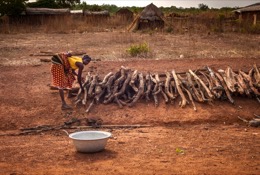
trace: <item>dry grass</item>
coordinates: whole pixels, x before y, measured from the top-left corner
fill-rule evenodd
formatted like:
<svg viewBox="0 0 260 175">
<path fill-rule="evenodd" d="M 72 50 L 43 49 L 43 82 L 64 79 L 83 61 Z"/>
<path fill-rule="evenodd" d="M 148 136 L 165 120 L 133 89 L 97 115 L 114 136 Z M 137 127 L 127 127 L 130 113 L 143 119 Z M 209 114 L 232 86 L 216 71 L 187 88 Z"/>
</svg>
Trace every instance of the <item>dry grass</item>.
<svg viewBox="0 0 260 175">
<path fill-rule="evenodd" d="M 97 32 L 110 31 L 116 29 L 122 29 L 130 23 L 129 21 L 120 17 L 115 16 L 111 17 L 86 17 L 79 15 L 71 15 L 67 16 L 32 16 L 28 17 L 24 16 L 19 17 L 10 19 L 10 22 L 0 22 L 0 33 L 33 33 L 37 32 L 52 33 L 72 33 Z"/>
<path fill-rule="evenodd" d="M 131 21 L 119 16 L 102 17 L 98 17 L 77 15 L 68 15 L 66 16 L 28 16 L 30 17 L 23 16 L 16 18 L 10 19 L 10 25 L 9 21 L 5 23 L 0 23 L 0 33 L 29 33 L 33 32 L 54 33 L 74 33 L 95 32 L 99 32 L 119 30 L 125 31 L 131 23 Z M 160 32 L 171 33 L 177 33 L 181 34 L 189 32 L 192 33 L 229 32 L 240 32 L 238 31 L 247 32 L 252 32 L 256 33 L 260 31 L 258 27 L 248 27 L 248 25 L 239 25 L 232 15 L 231 13 L 222 14 L 215 12 L 206 12 L 198 14 L 190 15 L 186 15 L 182 17 L 165 18 L 165 29 L 156 31 L 146 30 L 141 32 L 146 33 Z"/>
</svg>

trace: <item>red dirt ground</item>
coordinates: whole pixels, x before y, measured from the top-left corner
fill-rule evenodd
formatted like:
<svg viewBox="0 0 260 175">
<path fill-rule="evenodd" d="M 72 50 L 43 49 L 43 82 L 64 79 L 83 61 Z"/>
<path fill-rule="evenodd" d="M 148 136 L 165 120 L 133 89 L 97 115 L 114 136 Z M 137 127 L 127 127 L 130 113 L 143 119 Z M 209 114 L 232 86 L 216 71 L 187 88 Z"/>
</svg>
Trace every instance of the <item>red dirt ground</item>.
<svg viewBox="0 0 260 175">
<path fill-rule="evenodd" d="M 51 35 L 41 34 L 34 34 L 0 35 L 1 42 L 0 51 L 3 56 L 0 61 L 1 65 L 0 84 L 0 119 L 0 175 L 43 174 L 66 174 L 70 175 L 89 174 L 97 175 L 104 174 L 189 174 L 251 174 L 260 174 L 260 143 L 259 128 L 250 127 L 236 117 L 240 117 L 251 120 L 255 115 L 260 115 L 260 105 L 256 100 L 243 97 L 234 97 L 235 101 L 234 106 L 227 101 L 215 101 L 211 104 L 196 104 L 198 111 L 194 111 L 191 105 L 181 109 L 178 105 L 179 99 L 173 104 L 164 104 L 162 98 L 157 109 L 152 102 L 139 101 L 133 108 L 125 107 L 121 110 L 116 104 L 96 105 L 92 108 L 89 114 L 85 114 L 86 107 L 74 107 L 71 114 L 66 111 L 61 111 L 58 92 L 49 88 L 50 78 L 50 63 L 39 63 L 39 57 L 30 57 L 29 54 L 45 50 L 59 51 L 68 50 L 69 46 L 58 44 L 64 40 L 73 40 L 72 50 L 83 50 L 88 47 L 89 53 L 92 57 L 101 59 L 101 61 L 92 62 L 85 68 L 84 75 L 89 71 L 97 72 L 101 77 L 111 71 L 116 72 L 121 65 L 144 72 L 162 72 L 174 69 L 178 72 L 201 68 L 206 65 L 218 69 L 224 69 L 229 65 L 235 70 L 241 69 L 247 71 L 255 62 L 260 66 L 259 43 L 259 36 L 242 35 L 236 37 L 231 41 L 232 36 L 209 36 L 209 38 L 194 36 L 192 38 L 196 38 L 196 44 L 184 46 L 187 41 L 191 41 L 191 36 L 180 35 L 174 36 L 159 34 L 155 36 L 164 39 L 160 41 L 149 38 L 153 36 L 135 33 L 130 35 L 130 40 L 120 40 L 119 33 L 98 33 L 93 36 L 89 34 L 85 37 L 77 37 L 73 34 L 56 34 Z M 88 117 L 98 117 L 103 120 L 103 124 L 114 125 L 119 124 L 126 125 L 137 124 L 150 125 L 151 127 L 142 128 L 112 129 L 103 128 L 97 129 L 111 132 L 113 136 L 108 142 L 106 148 L 102 153 L 84 154 L 76 152 L 71 141 L 63 131 L 54 131 L 18 136 L 8 136 L 3 134 L 17 132 L 21 128 L 32 127 L 42 125 L 60 125 L 74 117 L 81 118 Z M 121 51 L 132 43 L 147 40 L 153 50 L 152 59 L 132 59 L 124 55 Z M 169 42 L 180 46 L 180 48 L 169 46 Z M 185 58 L 179 60 L 178 55 L 183 53 Z M 67 99 L 69 104 L 73 104 L 73 99 Z M 179 154 L 178 149 L 184 150 Z M 71 133 L 76 130 L 67 130 Z"/>
</svg>

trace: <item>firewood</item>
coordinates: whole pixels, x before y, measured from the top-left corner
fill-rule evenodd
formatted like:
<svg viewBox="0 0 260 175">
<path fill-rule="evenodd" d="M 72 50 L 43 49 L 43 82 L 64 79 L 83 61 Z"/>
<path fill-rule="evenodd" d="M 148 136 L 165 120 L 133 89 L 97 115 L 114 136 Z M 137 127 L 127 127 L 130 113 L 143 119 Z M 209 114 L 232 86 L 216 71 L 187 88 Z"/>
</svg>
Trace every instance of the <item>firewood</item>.
<svg viewBox="0 0 260 175">
<path fill-rule="evenodd" d="M 249 86 L 244 80 L 241 74 L 237 74 L 236 77 L 238 84 L 242 87 L 245 94 L 249 97 L 251 97 L 251 88 L 250 90 Z"/>
<path fill-rule="evenodd" d="M 150 125 L 139 125 L 141 124 L 132 125 L 128 124 L 130 125 L 101 125 L 100 128 L 140 128 L 149 127 L 153 127 Z M 70 127 L 66 129 L 83 129 L 94 128 L 91 126 L 70 126 Z"/>
<path fill-rule="evenodd" d="M 213 86 L 214 86 L 212 82 L 210 80 L 209 75 L 206 74 L 206 72 L 199 71 L 199 73 L 203 76 L 206 81 L 208 86 L 207 86 L 212 93 Z"/>
<path fill-rule="evenodd" d="M 190 84 L 191 78 L 189 73 L 185 74 L 187 75 L 186 78 L 187 76 L 187 81 L 186 82 L 183 86 L 187 89 L 188 92 L 187 93 L 189 96 L 188 91 L 192 97 L 192 99 L 195 99 L 193 100 L 198 101 L 198 98 L 194 92 L 192 88 L 193 85 Z"/>
<path fill-rule="evenodd" d="M 119 101 L 117 96 L 115 96 L 114 99 L 117 104 L 118 104 L 120 109 L 124 107 L 123 106 L 120 101 Z"/>
<path fill-rule="evenodd" d="M 124 93 L 125 93 L 126 88 L 129 83 L 131 79 L 132 74 L 129 72 L 128 71 L 127 76 L 125 80 L 121 89 L 116 93 L 115 94 L 114 96 L 118 98 L 118 97 Z"/>
<path fill-rule="evenodd" d="M 190 91 L 184 87 L 181 88 L 184 89 L 188 95 L 189 98 L 193 106 L 194 111 L 198 111 L 197 110 L 196 106 L 194 102 Z"/>
<path fill-rule="evenodd" d="M 157 94 L 152 94 L 154 101 L 155 107 L 158 107 L 159 105 L 158 98 Z"/>
<path fill-rule="evenodd" d="M 147 101 L 151 100 L 150 99 L 149 96 L 151 92 L 152 87 L 152 83 L 150 75 L 150 73 L 149 71 L 146 75 L 145 82 L 147 88 L 145 92 L 145 96 Z"/>
<path fill-rule="evenodd" d="M 206 66 L 207 69 L 209 73 L 210 77 L 210 81 L 212 82 L 213 86 L 211 91 L 215 96 L 215 97 L 219 99 L 221 97 L 224 90 L 224 89 L 219 81 L 216 76 L 215 73 L 210 67 Z"/>
<path fill-rule="evenodd" d="M 254 93 L 255 95 L 260 96 L 260 92 L 258 92 L 258 90 L 254 87 L 251 77 L 244 72 L 240 70 L 239 72 L 247 83 L 248 83 L 250 88 Z"/>
<path fill-rule="evenodd" d="M 154 100 L 155 106 L 156 107 L 158 107 L 159 103 L 157 94 L 159 93 L 156 93 L 158 90 L 159 85 L 157 80 L 152 76 L 154 75 L 150 75 L 150 78 L 151 80 L 154 84 L 152 91 L 152 95 Z"/>
<path fill-rule="evenodd" d="M 86 110 L 86 111 L 84 112 L 89 113 L 90 110 L 94 104 L 95 100 L 93 99 L 89 106 Z"/>
<path fill-rule="evenodd" d="M 169 102 L 169 99 L 165 92 L 164 93 L 163 88 L 160 92 L 162 95 L 166 104 L 167 103 Z"/>
<path fill-rule="evenodd" d="M 99 83 L 103 88 L 106 83 L 107 83 L 108 79 L 114 74 L 111 72 L 110 72 L 106 75 L 105 76 L 102 82 Z"/>
<path fill-rule="evenodd" d="M 75 105 L 76 105 L 80 104 L 81 101 L 83 105 L 85 105 L 87 100 L 87 93 L 89 85 L 90 82 L 92 78 L 89 72 L 88 73 L 86 76 L 85 81 L 82 86 L 83 86 L 84 90 L 84 93 L 83 93 L 81 88 L 79 88 L 75 101 Z"/>
<path fill-rule="evenodd" d="M 91 76 L 89 71 L 85 78 L 85 81 L 82 86 L 84 87 L 88 85 L 87 84 L 91 81 Z M 82 91 L 80 87 L 78 93 L 76 97 L 76 101 L 82 98 Z M 86 93 L 88 92 L 86 91 L 85 91 Z"/>
<path fill-rule="evenodd" d="M 232 69 L 228 66 L 225 71 L 226 72 L 222 74 L 222 76 L 224 80 L 225 81 L 228 88 L 232 93 L 236 92 L 235 86 L 236 82 L 234 77 L 232 73 Z"/>
<path fill-rule="evenodd" d="M 165 101 L 165 103 L 168 103 L 169 99 L 166 94 L 163 90 L 163 81 L 160 80 L 159 75 L 160 74 L 156 74 L 155 77 L 155 78 L 159 85 L 158 93 L 161 93 Z M 157 94 L 157 92 L 154 93 Z"/>
<path fill-rule="evenodd" d="M 160 93 L 162 89 L 162 88 L 159 77 L 158 73 L 156 73 L 155 76 L 156 86 L 157 86 L 154 90 L 153 94 L 157 94 L 156 95 Z"/>
<path fill-rule="evenodd" d="M 221 82 L 227 96 L 229 100 L 233 105 L 234 103 L 234 102 L 233 98 L 232 98 L 227 86 L 224 80 L 221 75 L 217 72 L 215 73 L 217 77 L 220 81 Z"/>
<path fill-rule="evenodd" d="M 255 63 L 253 66 L 254 72 L 253 76 L 255 80 L 255 81 L 254 85 L 258 88 L 260 88 L 260 73 L 259 69 Z"/>
<path fill-rule="evenodd" d="M 171 91 L 170 93 L 170 88 L 171 88 L 170 84 L 172 77 L 170 73 L 168 72 L 166 72 L 166 76 L 165 85 L 164 84 L 165 88 L 164 87 L 165 91 L 165 92 L 171 100 L 173 100 L 177 97 L 173 95 Z"/>
<path fill-rule="evenodd" d="M 51 59 L 49 58 L 41 58 L 40 61 L 43 62 L 51 62 Z"/>
<path fill-rule="evenodd" d="M 193 71 L 189 69 L 189 72 L 195 79 L 196 80 L 200 83 L 206 92 L 209 98 L 211 99 L 215 98 L 214 97 L 208 88 L 205 84 Z"/>
<path fill-rule="evenodd" d="M 249 126 L 255 127 L 259 127 L 260 125 L 260 119 L 258 118 L 257 118 L 250 120 L 249 121 L 243 118 L 238 116 L 239 119 L 246 123 L 248 123 Z"/>
<path fill-rule="evenodd" d="M 131 107 L 136 103 L 143 94 L 144 92 L 144 83 L 143 74 L 142 73 L 138 73 L 139 83 L 138 91 L 133 100 L 128 106 Z"/>
<path fill-rule="evenodd" d="M 97 84 L 96 84 L 94 92 L 95 96 L 96 95 L 100 94 L 102 92 L 102 88 L 101 85 Z"/>
<path fill-rule="evenodd" d="M 104 96 L 105 92 L 106 94 L 106 90 L 104 87 L 99 94 L 95 95 L 94 100 L 95 98 L 96 103 L 99 104 L 101 97 Z"/>
<path fill-rule="evenodd" d="M 121 83 L 125 80 L 126 76 L 126 69 L 121 67 L 120 72 L 120 76 L 119 78 L 115 80 L 111 95 L 108 97 L 109 98 L 105 100 L 104 103 L 106 104 L 114 100 L 115 96 L 116 92 L 117 93 Z"/>
<path fill-rule="evenodd" d="M 92 80 L 90 84 L 90 86 L 88 90 L 89 91 L 85 93 L 88 93 L 88 95 L 91 99 L 93 97 L 95 93 L 94 90 L 97 83 L 97 77 L 98 79 L 97 75 L 94 75 Z"/>
<path fill-rule="evenodd" d="M 183 107 L 185 107 L 187 103 L 187 100 L 181 88 L 181 85 L 179 80 L 176 74 L 175 70 L 172 70 L 172 74 L 176 84 L 177 90 L 181 97 L 181 102 L 180 106 Z"/>
<path fill-rule="evenodd" d="M 135 70 L 132 75 L 131 78 L 130 82 L 129 83 L 129 84 L 133 89 L 135 92 L 138 92 L 138 89 L 135 84 L 137 78 L 138 72 L 139 71 Z"/>
<path fill-rule="evenodd" d="M 236 74 L 236 73 L 232 71 L 233 76 L 235 80 L 235 88 L 237 92 L 241 95 L 243 95 L 245 92 L 243 88 L 239 82 L 238 78 L 238 74 Z"/>
<path fill-rule="evenodd" d="M 169 100 L 172 102 L 180 95 L 181 99 L 180 106 L 183 107 L 190 103 L 192 103 L 194 111 L 198 110 L 197 109 L 194 102 L 207 102 L 216 99 L 222 99 L 227 98 L 231 103 L 235 103 L 231 95 L 245 95 L 249 97 L 255 97 L 260 103 L 260 88 L 258 87 L 259 69 L 256 65 L 247 73 L 240 70 L 237 73 L 228 66 L 225 70 L 214 71 L 210 68 L 206 66 L 206 70 L 196 71 L 189 70 L 186 74 L 187 75 L 176 73 L 174 69 L 172 72 L 165 72 L 165 77 L 158 73 L 151 74 L 150 71 L 144 75 L 136 70 L 132 71 L 128 68 L 122 66 L 114 75 L 111 71 L 101 80 L 98 75 L 91 75 L 89 72 L 86 77 L 85 82 L 83 82 L 84 93 L 81 92 L 81 89 L 77 88 L 76 105 L 81 103 L 86 106 L 88 100 L 92 100 L 87 109 L 88 113 L 93 105 L 101 103 L 107 104 L 111 102 L 114 102 L 118 104 L 121 109 L 124 106 L 132 107 L 137 101 L 145 98 L 148 102 L 152 96 L 156 108 L 159 104 L 159 95 L 161 94 L 163 99 L 167 104 Z"/>
<path fill-rule="evenodd" d="M 88 92 L 87 94 L 88 88 L 87 84 L 85 87 L 84 85 L 84 90 L 85 92 L 83 96 L 82 103 L 84 105 L 86 105 L 88 97 Z"/>
<path fill-rule="evenodd" d="M 260 119 L 253 119 L 249 121 L 249 126 L 255 127 L 259 127 L 260 125 Z"/>
<path fill-rule="evenodd" d="M 201 95 L 195 86 L 193 80 L 192 82 L 191 74 L 187 72 L 188 73 L 186 73 L 189 84 L 189 85 L 191 88 L 193 93 L 192 93 L 195 98 L 194 99 L 199 102 L 204 102 L 203 97 L 202 99 Z"/>
<path fill-rule="evenodd" d="M 111 91 L 112 87 L 112 84 L 119 74 L 119 72 L 117 72 L 117 73 L 109 77 L 109 78 L 106 84 L 104 85 L 106 89 L 107 93 L 105 96 L 105 99 L 108 99 L 112 94 L 112 89 Z"/>
</svg>

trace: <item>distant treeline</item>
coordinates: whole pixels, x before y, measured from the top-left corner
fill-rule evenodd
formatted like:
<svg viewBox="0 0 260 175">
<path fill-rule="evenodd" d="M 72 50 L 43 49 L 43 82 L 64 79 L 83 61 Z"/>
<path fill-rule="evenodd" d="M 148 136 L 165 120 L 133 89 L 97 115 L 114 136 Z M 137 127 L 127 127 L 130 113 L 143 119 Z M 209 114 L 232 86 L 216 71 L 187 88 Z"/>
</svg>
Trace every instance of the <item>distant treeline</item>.
<svg viewBox="0 0 260 175">
<path fill-rule="evenodd" d="M 106 10 L 113 14 L 118 11 L 118 10 L 123 7 L 118 7 L 115 5 L 110 5 L 106 4 L 102 5 L 90 5 L 85 2 L 80 3 L 80 0 L 38 0 L 35 2 L 30 2 L 29 4 L 27 0 L 1 0 L 0 3 L 0 16 L 7 15 L 19 15 L 24 11 L 26 7 L 43 8 L 69 8 L 72 10 L 76 10 L 81 9 L 93 11 L 99 11 Z M 176 6 L 166 7 L 159 7 L 165 14 L 174 12 L 175 13 L 199 13 L 203 11 L 210 11 L 229 12 L 236 9 L 236 8 L 223 7 L 223 8 L 218 9 L 214 8 L 210 8 L 205 4 L 198 4 L 197 8 L 193 7 L 187 8 L 181 8 L 183 7 L 177 8 Z M 130 7 L 125 7 L 135 13 L 138 13 L 143 10 L 144 7 L 139 7 L 134 6 Z"/>
</svg>

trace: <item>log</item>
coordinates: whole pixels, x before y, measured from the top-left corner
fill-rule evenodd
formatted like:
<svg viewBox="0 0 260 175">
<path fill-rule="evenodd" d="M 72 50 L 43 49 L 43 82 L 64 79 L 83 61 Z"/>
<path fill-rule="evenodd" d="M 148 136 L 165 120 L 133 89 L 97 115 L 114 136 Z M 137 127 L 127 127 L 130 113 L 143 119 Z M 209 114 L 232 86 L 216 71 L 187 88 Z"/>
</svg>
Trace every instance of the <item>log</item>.
<svg viewBox="0 0 260 175">
<path fill-rule="evenodd" d="M 196 88 L 193 81 L 192 82 L 191 74 L 187 72 L 186 75 L 187 73 L 188 84 L 189 82 L 189 87 L 191 87 L 193 93 L 190 93 L 196 98 L 193 98 L 199 102 L 204 102 L 203 98 L 202 98 L 200 93 L 199 92 Z"/>
<path fill-rule="evenodd" d="M 239 72 L 247 83 L 248 83 L 250 88 L 254 93 L 255 95 L 260 96 L 260 92 L 258 92 L 258 91 L 254 86 L 252 80 L 252 78 L 248 75 L 242 71 L 240 70 Z"/>
<path fill-rule="evenodd" d="M 189 90 L 184 87 L 182 87 L 186 92 L 187 93 L 190 100 L 193 106 L 194 111 L 197 111 L 197 109 L 192 97 L 191 92 L 189 92 Z"/>
<path fill-rule="evenodd" d="M 117 80 L 115 80 L 113 88 L 112 93 L 108 99 L 107 100 L 106 99 L 104 103 L 106 104 L 114 100 L 115 96 L 116 92 L 117 93 L 121 83 L 124 82 L 124 81 L 126 77 L 126 69 L 121 67 L 120 71 L 121 75 Z"/>
<path fill-rule="evenodd" d="M 253 66 L 254 72 L 253 76 L 255 80 L 255 81 L 254 85 L 258 88 L 260 88 L 260 73 L 259 69 L 255 63 Z"/>
<path fill-rule="evenodd" d="M 107 95 L 105 95 L 105 99 L 107 99 L 104 101 L 108 100 L 109 98 L 112 94 L 112 90 L 110 89 L 112 89 L 112 85 L 115 79 L 118 77 L 119 73 L 118 71 L 117 73 L 113 75 L 110 77 L 105 85 L 106 91 L 107 91 Z M 107 104 L 105 102 L 103 103 Z"/>
<path fill-rule="evenodd" d="M 131 78 L 130 82 L 129 83 L 129 84 L 133 89 L 135 92 L 138 92 L 138 89 L 135 84 L 137 78 L 138 72 L 139 71 L 135 70 L 132 75 Z"/>
<path fill-rule="evenodd" d="M 128 106 L 131 107 L 136 103 L 143 94 L 144 92 L 144 83 L 143 74 L 142 73 L 138 73 L 139 83 L 138 91 L 133 100 Z"/>
<path fill-rule="evenodd" d="M 49 56 L 47 57 L 55 55 L 57 53 L 46 51 L 40 51 L 40 53 L 33 53 L 28 55 L 31 56 L 42 56 L 44 57 L 47 56 L 45 57 Z M 82 51 L 75 51 L 70 53 L 73 55 L 78 56 L 86 54 L 86 52 Z"/>
<path fill-rule="evenodd" d="M 187 103 L 187 100 L 181 88 L 181 84 L 176 74 L 175 70 L 172 70 L 172 74 L 175 81 L 178 92 L 180 94 L 181 98 L 181 102 L 180 106 L 183 107 L 185 107 Z"/>
<path fill-rule="evenodd" d="M 189 69 L 189 72 L 196 80 L 200 81 L 199 82 L 205 90 L 206 91 L 208 96 L 209 96 L 210 99 L 213 99 L 214 97 L 208 88 L 205 84 L 193 71 Z"/>
<path fill-rule="evenodd" d="M 88 93 L 88 95 L 91 99 L 95 94 L 94 89 L 97 83 L 97 77 L 98 79 L 97 75 L 94 75 L 92 80 L 90 84 L 90 86 L 88 90 L 89 91 L 85 93 Z"/>
<path fill-rule="evenodd" d="M 244 80 L 241 74 L 237 74 L 236 77 L 238 83 L 240 87 L 242 87 L 243 90 L 245 94 L 249 97 L 251 97 L 251 88 L 250 90 L 249 86 Z"/>
<path fill-rule="evenodd" d="M 175 96 L 170 92 L 170 88 L 171 88 L 170 84 L 172 77 L 170 73 L 168 72 L 166 72 L 165 88 L 165 92 L 171 100 L 173 100 L 177 97 Z"/>
<path fill-rule="evenodd" d="M 216 76 L 214 71 L 209 67 L 208 66 L 206 67 L 209 73 L 211 82 L 212 82 L 213 86 L 213 88 L 211 89 L 212 93 L 216 96 L 215 97 L 219 99 L 222 95 L 224 89 L 219 81 Z"/>
<path fill-rule="evenodd" d="M 145 85 L 146 83 L 146 88 L 147 88 L 145 92 L 146 101 L 150 101 L 149 95 L 151 94 L 152 85 L 151 76 L 150 78 L 150 73 L 149 71 L 146 75 L 145 82 L 146 80 Z"/>
<path fill-rule="evenodd" d="M 114 96 L 118 98 L 120 96 L 125 93 L 126 88 L 129 83 L 131 79 L 131 75 L 132 76 L 130 72 L 129 73 L 128 71 L 127 76 L 125 80 L 121 89 L 116 93 L 115 94 Z"/>
<path fill-rule="evenodd" d="M 107 83 L 108 79 L 114 74 L 111 72 L 110 72 L 106 75 L 105 76 L 102 82 L 98 84 L 100 84 L 103 88 L 106 83 Z"/>
<path fill-rule="evenodd" d="M 232 72 L 233 72 L 231 68 L 228 66 L 225 71 L 225 74 L 222 74 L 224 81 L 225 81 L 228 88 L 232 93 L 236 92 L 235 86 L 236 82 Z"/>
<path fill-rule="evenodd" d="M 95 100 L 92 100 L 92 101 L 89 106 L 86 110 L 86 111 L 84 112 L 89 113 L 90 110 L 94 104 Z"/>
<path fill-rule="evenodd" d="M 225 92 L 229 100 L 233 105 L 234 103 L 234 102 L 233 98 L 232 98 L 227 86 L 224 80 L 220 74 L 216 72 L 217 73 L 215 73 L 217 77 L 220 81 L 221 82 L 223 87 L 224 87 Z"/>
<path fill-rule="evenodd" d="M 142 125 L 140 124 L 132 125 L 128 124 L 130 125 L 101 125 L 98 127 L 103 128 L 138 128 L 153 127 L 150 125 Z M 67 129 L 84 129 L 93 128 L 93 126 L 72 126 Z"/>
</svg>

